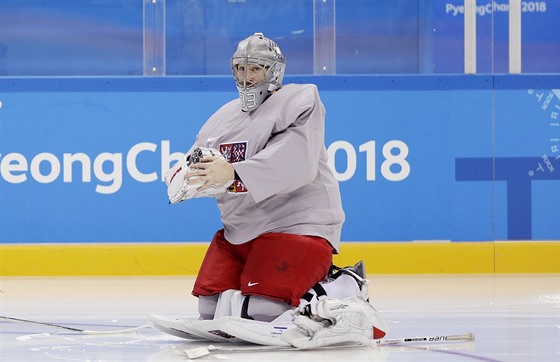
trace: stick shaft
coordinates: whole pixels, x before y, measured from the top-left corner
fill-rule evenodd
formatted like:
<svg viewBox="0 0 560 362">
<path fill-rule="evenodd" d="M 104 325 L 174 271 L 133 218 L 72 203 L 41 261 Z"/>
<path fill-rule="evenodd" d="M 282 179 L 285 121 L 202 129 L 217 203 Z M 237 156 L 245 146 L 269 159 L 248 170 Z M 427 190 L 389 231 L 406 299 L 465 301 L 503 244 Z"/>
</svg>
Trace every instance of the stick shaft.
<svg viewBox="0 0 560 362">
<path fill-rule="evenodd" d="M 0 319 L 6 320 L 12 322 L 30 324 L 40 325 L 53 327 L 71 331 L 78 332 L 83 332 L 83 330 L 75 328 L 60 325 L 56 324 L 40 322 L 17 318 L 4 316 L 0 316 Z"/>
<path fill-rule="evenodd" d="M 148 325 L 143 325 L 136 327 L 118 330 L 96 331 L 74 328 L 52 323 L 39 322 L 23 319 L 11 317 L 4 316 L 0 316 L 0 319 L 6 320 L 12 322 L 28 324 L 32 324 L 52 327 L 69 331 L 91 335 L 120 334 L 133 332 L 137 330 L 149 327 Z"/>
<path fill-rule="evenodd" d="M 468 334 L 456 335 L 441 335 L 433 336 L 411 337 L 406 338 L 386 339 L 382 339 L 377 341 L 378 345 L 396 344 L 409 343 L 438 343 L 452 341 L 474 341 L 474 333 L 466 333 Z"/>
</svg>

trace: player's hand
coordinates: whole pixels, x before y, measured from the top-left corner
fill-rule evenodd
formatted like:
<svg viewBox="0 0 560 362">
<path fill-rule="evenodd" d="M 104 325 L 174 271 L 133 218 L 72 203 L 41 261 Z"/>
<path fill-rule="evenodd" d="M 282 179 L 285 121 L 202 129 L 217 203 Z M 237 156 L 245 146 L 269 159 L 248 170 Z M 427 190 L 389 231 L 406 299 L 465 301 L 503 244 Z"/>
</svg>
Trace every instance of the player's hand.
<svg viewBox="0 0 560 362">
<path fill-rule="evenodd" d="M 219 185 L 234 179 L 235 173 L 233 166 L 225 160 L 215 156 L 206 156 L 202 158 L 200 163 L 189 165 L 193 170 L 185 175 L 185 179 L 187 179 L 189 184 L 197 184 L 203 182 L 203 185 L 198 188 L 197 191 L 203 191 L 214 185 Z"/>
</svg>

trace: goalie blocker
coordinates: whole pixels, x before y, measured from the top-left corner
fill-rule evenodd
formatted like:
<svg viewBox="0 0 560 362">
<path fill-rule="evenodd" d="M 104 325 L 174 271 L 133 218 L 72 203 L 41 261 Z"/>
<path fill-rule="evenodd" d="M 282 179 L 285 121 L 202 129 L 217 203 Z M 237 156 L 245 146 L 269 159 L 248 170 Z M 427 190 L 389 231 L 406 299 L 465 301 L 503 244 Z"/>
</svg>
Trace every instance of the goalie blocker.
<svg viewBox="0 0 560 362">
<path fill-rule="evenodd" d="M 250 302 L 249 296 L 243 296 L 240 291 L 229 290 L 220 294 L 215 318 L 210 320 L 190 319 L 167 319 L 157 316 L 149 316 L 149 324 L 160 331 L 187 339 L 200 339 L 215 342 L 248 342 L 261 345 L 296 347 L 302 349 L 307 349 L 335 345 L 361 345 L 376 346 L 375 340 L 382 338 L 386 335 L 387 328 L 382 318 L 368 300 L 367 281 L 362 261 L 353 267 L 342 268 L 332 267 L 328 278 L 315 285 L 302 299 L 299 307 L 288 310 L 270 322 L 255 321 L 241 316 L 247 316 L 247 309 Z"/>
</svg>

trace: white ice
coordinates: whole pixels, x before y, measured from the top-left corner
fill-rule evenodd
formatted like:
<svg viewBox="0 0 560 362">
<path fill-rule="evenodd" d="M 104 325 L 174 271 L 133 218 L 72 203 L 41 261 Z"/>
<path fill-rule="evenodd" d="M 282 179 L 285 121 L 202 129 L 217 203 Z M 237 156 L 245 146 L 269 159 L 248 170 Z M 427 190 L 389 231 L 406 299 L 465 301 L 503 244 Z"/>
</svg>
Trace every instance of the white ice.
<svg viewBox="0 0 560 362">
<path fill-rule="evenodd" d="M 535 274 L 528 275 L 369 275 L 372 281 L 370 289 L 372 303 L 385 318 L 389 327 L 389 338 L 471 333 L 477 335 L 474 342 L 447 343 L 329 349 L 306 351 L 213 352 L 196 360 L 257 361 L 315 361 L 452 362 L 456 361 L 515 362 L 560 362 L 560 276 L 556 274 Z M 195 278 L 189 277 L 0 277 L 0 315 L 62 325 L 86 330 L 110 330 L 138 326 L 146 323 L 145 315 L 156 314 L 177 317 L 196 317 L 196 299 L 189 294 Z M 148 328 L 129 334 L 94 336 L 66 331 L 47 326 L 16 323 L 0 320 L 0 361 L 188 361 L 185 350 L 210 344 L 179 339 Z"/>
</svg>

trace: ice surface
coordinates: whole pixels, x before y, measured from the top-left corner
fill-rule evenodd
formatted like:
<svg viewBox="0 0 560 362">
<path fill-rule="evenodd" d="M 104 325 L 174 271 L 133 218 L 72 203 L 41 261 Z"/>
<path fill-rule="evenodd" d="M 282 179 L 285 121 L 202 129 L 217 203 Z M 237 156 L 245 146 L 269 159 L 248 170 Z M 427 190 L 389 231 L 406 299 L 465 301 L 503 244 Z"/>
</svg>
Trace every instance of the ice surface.
<svg viewBox="0 0 560 362">
<path fill-rule="evenodd" d="M 359 347 L 305 351 L 233 351 L 215 350 L 195 360 L 260 361 L 377 361 L 452 362 L 457 361 L 560 362 L 560 278 L 558 274 L 536 275 L 413 275 L 369 276 L 372 281 L 370 289 L 372 303 L 385 318 L 389 328 L 388 338 L 475 333 L 476 341 L 468 342 L 381 346 L 377 348 Z M 74 328 L 90 330 L 114 330 L 144 325 L 148 314 L 168 315 L 174 317 L 196 317 L 196 299 L 190 295 L 194 277 L 58 277 L 54 278 L 2 277 L 0 281 L 0 315 L 68 326 Z M 114 335 L 86 335 L 48 326 L 0 321 L 0 361 L 189 361 L 185 350 L 217 344 L 190 341 L 170 336 L 149 328 L 142 329 L 134 333 Z M 231 343 L 222 348 L 232 348 Z"/>
</svg>

